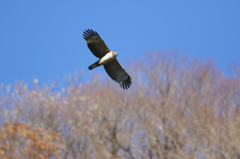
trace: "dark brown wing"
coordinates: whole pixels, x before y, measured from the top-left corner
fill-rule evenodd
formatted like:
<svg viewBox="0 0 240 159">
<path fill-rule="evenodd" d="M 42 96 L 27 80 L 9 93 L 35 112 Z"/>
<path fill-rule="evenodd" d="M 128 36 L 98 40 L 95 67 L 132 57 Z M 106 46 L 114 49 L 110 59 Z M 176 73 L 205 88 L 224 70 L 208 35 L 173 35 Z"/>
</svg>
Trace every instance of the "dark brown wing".
<svg viewBox="0 0 240 159">
<path fill-rule="evenodd" d="M 127 89 L 131 86 L 132 80 L 131 82 L 131 77 L 129 76 L 125 70 L 120 64 L 117 60 L 117 59 L 114 60 L 104 65 L 104 67 L 107 73 L 111 78 L 113 80 L 117 82 L 122 87 L 120 88 Z"/>
<path fill-rule="evenodd" d="M 84 32 L 83 37 L 86 41 L 87 43 L 87 45 L 90 50 L 96 57 L 100 58 L 104 56 L 106 54 L 110 52 L 110 51 L 106 44 L 105 43 L 98 34 L 97 32 L 89 29 L 87 29 L 83 32 L 83 34 Z"/>
</svg>

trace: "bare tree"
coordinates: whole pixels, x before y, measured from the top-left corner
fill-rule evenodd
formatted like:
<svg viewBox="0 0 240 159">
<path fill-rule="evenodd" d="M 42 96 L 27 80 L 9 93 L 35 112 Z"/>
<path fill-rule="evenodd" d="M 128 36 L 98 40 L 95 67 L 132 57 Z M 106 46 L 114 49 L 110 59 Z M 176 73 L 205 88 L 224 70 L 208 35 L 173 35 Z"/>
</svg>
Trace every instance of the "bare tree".
<svg viewBox="0 0 240 159">
<path fill-rule="evenodd" d="M 240 99 L 240 80 L 235 77 L 227 77 L 218 69 L 213 61 L 204 61 L 197 59 L 190 59 L 170 53 L 150 52 L 144 55 L 145 62 L 135 60 L 129 68 L 133 81 L 133 86 L 127 91 L 122 90 L 113 82 L 96 76 L 91 77 L 91 82 L 81 83 L 82 74 L 73 74 L 68 81 L 69 86 L 56 91 L 54 82 L 49 86 L 40 87 L 35 79 L 31 88 L 21 82 L 11 87 L 1 84 L 0 97 L 0 116 L 1 120 L 0 154 L 1 158 L 41 158 L 88 159 L 93 158 L 100 159 L 104 158 L 109 159 L 140 159 L 195 159 L 203 158 L 216 159 L 240 159 L 240 153 Z"/>
</svg>

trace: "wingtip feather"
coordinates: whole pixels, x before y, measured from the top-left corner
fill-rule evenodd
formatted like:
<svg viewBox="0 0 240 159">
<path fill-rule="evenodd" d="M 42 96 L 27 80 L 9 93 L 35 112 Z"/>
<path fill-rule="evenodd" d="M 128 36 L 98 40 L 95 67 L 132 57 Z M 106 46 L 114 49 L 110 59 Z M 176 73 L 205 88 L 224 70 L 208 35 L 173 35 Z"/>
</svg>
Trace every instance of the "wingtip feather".
<svg viewBox="0 0 240 159">
<path fill-rule="evenodd" d="M 84 39 L 86 40 L 92 36 L 94 35 L 98 35 L 99 36 L 97 32 L 92 30 L 93 29 L 84 29 L 86 30 L 82 32 L 84 33 L 82 34 Z"/>
</svg>

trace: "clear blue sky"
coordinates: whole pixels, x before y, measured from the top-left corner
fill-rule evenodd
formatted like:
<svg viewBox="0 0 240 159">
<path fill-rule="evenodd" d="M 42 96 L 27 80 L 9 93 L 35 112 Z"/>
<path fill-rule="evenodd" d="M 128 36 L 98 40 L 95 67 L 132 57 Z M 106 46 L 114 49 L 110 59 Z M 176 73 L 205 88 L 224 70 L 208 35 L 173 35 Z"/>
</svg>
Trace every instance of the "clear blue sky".
<svg viewBox="0 0 240 159">
<path fill-rule="evenodd" d="M 98 59 L 91 54 L 86 45 L 85 41 L 82 37 L 82 33 L 85 29 L 90 28 L 97 31 L 112 51 L 120 52 L 118 58 L 121 63 L 125 64 L 135 57 L 141 56 L 143 52 L 149 50 L 153 51 L 158 50 L 162 51 L 169 50 L 177 51 L 181 53 L 186 53 L 190 56 L 205 59 L 214 58 L 221 69 L 225 70 L 230 62 L 240 62 L 240 0 L 217 0 L 219 1 L 207 0 L 196 1 L 190 0 L 180 0 L 124 1 L 99 1 L 73 0 L 69 1 L 55 0 L 28 1 L 12 0 L 2 0 L 0 3 L 0 83 L 8 84 L 12 84 L 18 81 L 29 82 L 35 77 L 41 81 L 48 81 L 82 69 L 88 72 L 87 67 Z M 103 72 L 104 68 L 97 68 L 96 72 Z"/>
</svg>

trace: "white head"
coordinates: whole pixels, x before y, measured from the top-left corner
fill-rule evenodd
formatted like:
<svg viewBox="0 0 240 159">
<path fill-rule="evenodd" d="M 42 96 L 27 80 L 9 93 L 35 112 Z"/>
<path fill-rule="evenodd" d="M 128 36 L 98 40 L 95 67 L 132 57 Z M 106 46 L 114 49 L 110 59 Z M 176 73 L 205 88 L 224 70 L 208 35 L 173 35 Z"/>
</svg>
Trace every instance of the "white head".
<svg viewBox="0 0 240 159">
<path fill-rule="evenodd" d="M 116 56 L 118 55 L 118 52 L 112 52 L 113 55 Z"/>
</svg>

